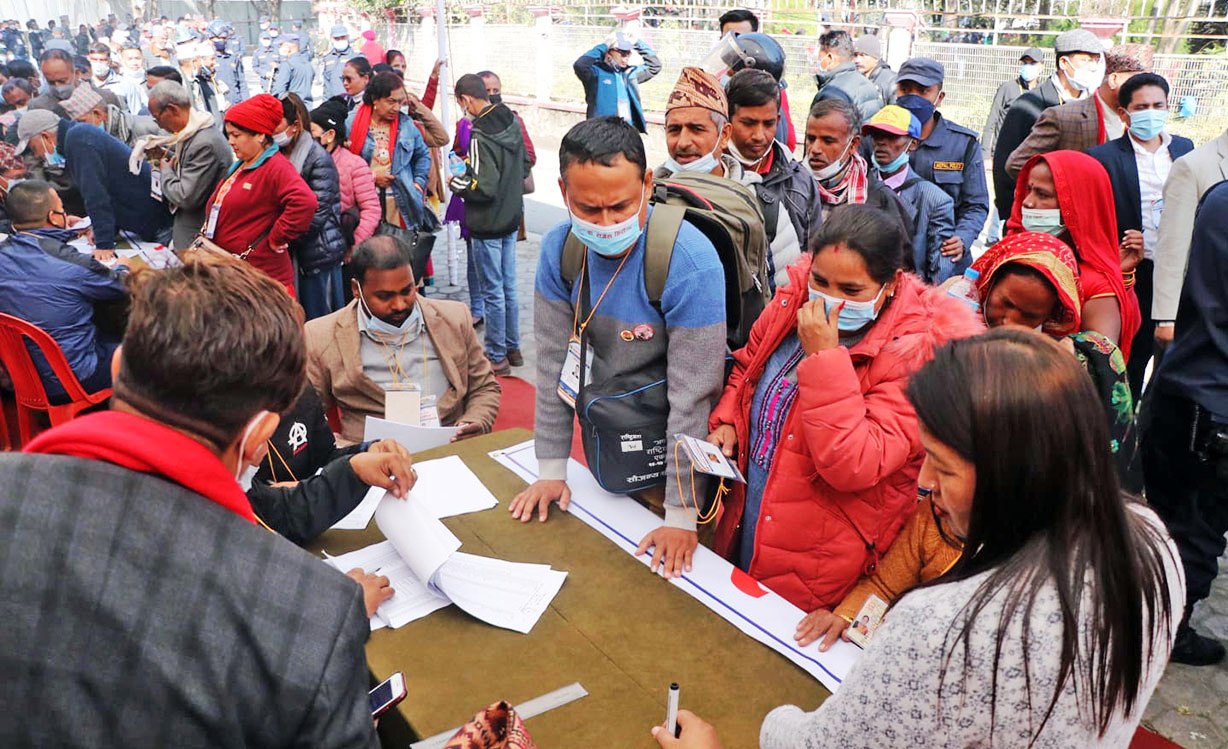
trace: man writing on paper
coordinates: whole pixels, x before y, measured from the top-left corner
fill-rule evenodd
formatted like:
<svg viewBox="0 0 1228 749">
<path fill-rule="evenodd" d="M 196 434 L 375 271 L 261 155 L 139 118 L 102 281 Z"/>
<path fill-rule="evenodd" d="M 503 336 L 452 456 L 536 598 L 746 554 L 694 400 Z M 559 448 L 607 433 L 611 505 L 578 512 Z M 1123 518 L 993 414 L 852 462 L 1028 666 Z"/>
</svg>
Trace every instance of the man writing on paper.
<svg viewBox="0 0 1228 749">
<path fill-rule="evenodd" d="M 343 443 L 362 442 L 366 415 L 385 417 L 386 409 L 405 394 L 417 395 L 417 413 L 397 420 L 428 426 L 458 426 L 454 440 L 489 432 L 498 413 L 501 390 L 463 303 L 419 297 L 410 265 L 409 251 L 390 236 L 375 236 L 357 245 L 350 262 L 354 300 L 343 309 L 307 323 L 308 376 L 326 411 L 337 405 L 340 409 Z"/>
<path fill-rule="evenodd" d="M 235 478 L 260 461 L 268 435 L 304 384 L 305 347 L 293 301 L 280 284 L 238 260 L 190 260 L 184 267 L 136 274 L 125 344 L 114 361 L 114 410 L 80 417 L 41 434 L 20 453 L 0 454 L 0 515 L 13 520 L 0 525 L 0 547 L 7 551 L 0 580 L 5 625 L 0 630 L 0 667 L 15 678 L 0 679 L 0 742 L 8 746 L 54 746 L 71 740 L 101 746 L 189 745 L 375 747 L 364 651 L 370 628 L 360 586 L 260 525 Z M 71 715 L 70 725 L 46 716 Z"/>
<path fill-rule="evenodd" d="M 512 516 L 526 523 L 535 516 L 545 522 L 552 501 L 566 511 L 571 495 L 566 479 L 577 402 L 586 433 L 595 424 L 594 395 L 610 395 L 606 402 L 637 397 L 636 415 L 601 419 L 614 455 L 585 441 L 585 455 L 599 482 L 610 490 L 612 473 L 617 469 L 625 492 L 664 517 L 664 524 L 642 539 L 637 554 L 653 548 L 652 569 L 674 577 L 689 569 L 698 540 L 696 507 L 684 505 L 680 482 L 685 482 L 686 502 L 691 502 L 690 473 L 676 463 L 673 434 L 700 435 L 706 428 L 706 419 L 720 393 L 724 371 L 726 320 L 723 268 L 713 245 L 697 228 L 683 221 L 668 232 L 674 242 L 649 243 L 655 214 L 667 221 L 672 212 L 664 205 L 650 206 L 653 184 L 642 139 L 632 126 L 612 116 L 586 120 L 567 132 L 560 146 L 560 188 L 572 219 L 552 229 L 543 239 L 535 292 L 535 328 L 539 353 L 536 388 L 535 446 L 540 478 L 511 502 Z M 645 284 L 651 268 L 667 270 L 658 300 L 651 298 Z M 570 245 L 580 257 L 579 271 L 570 282 L 564 273 L 570 266 L 569 236 L 575 236 Z M 655 421 L 645 428 L 645 416 Z"/>
</svg>

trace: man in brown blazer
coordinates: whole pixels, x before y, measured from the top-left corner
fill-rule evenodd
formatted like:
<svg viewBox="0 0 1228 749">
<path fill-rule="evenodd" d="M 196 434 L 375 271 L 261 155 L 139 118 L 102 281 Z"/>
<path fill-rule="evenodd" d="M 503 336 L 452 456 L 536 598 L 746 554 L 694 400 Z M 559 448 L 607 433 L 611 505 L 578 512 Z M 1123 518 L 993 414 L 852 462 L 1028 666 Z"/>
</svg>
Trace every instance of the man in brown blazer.
<svg viewBox="0 0 1228 749">
<path fill-rule="evenodd" d="M 420 297 L 411 271 L 409 251 L 390 237 L 376 236 L 357 246 L 351 260 L 354 301 L 340 310 L 307 323 L 308 377 L 326 410 L 338 405 L 342 423 L 341 440 L 350 443 L 362 441 L 366 415 L 385 417 L 385 394 L 392 390 L 410 390 L 419 393 L 422 425 L 460 426 L 456 440 L 490 431 L 499 410 L 501 389 L 474 330 L 468 310 L 463 303 Z"/>
<path fill-rule="evenodd" d="M 1104 53 L 1104 77 L 1099 86 L 1086 97 L 1046 109 L 1034 125 L 1030 135 L 1010 154 L 1005 169 L 1012 179 L 1016 179 L 1023 166 L 1033 155 L 1060 150 L 1073 150 L 1085 152 L 1096 146 L 1122 137 L 1125 127 L 1118 113 L 1117 91 L 1124 82 L 1138 73 L 1150 71 L 1154 52 L 1150 46 L 1141 44 L 1128 44 L 1114 47 Z"/>
</svg>

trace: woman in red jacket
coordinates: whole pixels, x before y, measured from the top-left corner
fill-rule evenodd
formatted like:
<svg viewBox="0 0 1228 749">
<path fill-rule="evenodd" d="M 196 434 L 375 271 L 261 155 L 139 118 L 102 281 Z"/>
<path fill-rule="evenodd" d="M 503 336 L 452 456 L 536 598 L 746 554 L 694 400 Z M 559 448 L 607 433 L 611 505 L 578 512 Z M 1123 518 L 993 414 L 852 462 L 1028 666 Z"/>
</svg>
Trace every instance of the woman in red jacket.
<svg viewBox="0 0 1228 749">
<path fill-rule="evenodd" d="M 872 571 L 916 504 L 918 472 L 924 457 L 915 415 L 904 393 L 908 378 L 930 359 L 935 348 L 952 339 L 975 334 L 984 328 L 969 307 L 904 272 L 904 238 L 894 218 L 867 205 L 850 205 L 834 209 L 807 254 L 789 269 L 790 283 L 781 289 L 753 326 L 747 346 L 734 353 L 735 364 L 722 397 L 711 416 L 709 440 L 737 459 L 748 480 L 727 498 L 716 531 L 716 550 L 797 606 L 808 611 L 837 605 L 862 575 Z"/>
<path fill-rule="evenodd" d="M 204 236 L 228 252 L 250 263 L 285 285 L 291 295 L 295 297 L 295 272 L 288 249 L 290 242 L 308 232 L 318 206 L 317 199 L 288 159 L 279 152 L 271 136 L 283 119 L 282 103 L 269 94 L 258 94 L 231 107 L 225 114 L 225 133 L 237 160 L 207 202 Z"/>
</svg>

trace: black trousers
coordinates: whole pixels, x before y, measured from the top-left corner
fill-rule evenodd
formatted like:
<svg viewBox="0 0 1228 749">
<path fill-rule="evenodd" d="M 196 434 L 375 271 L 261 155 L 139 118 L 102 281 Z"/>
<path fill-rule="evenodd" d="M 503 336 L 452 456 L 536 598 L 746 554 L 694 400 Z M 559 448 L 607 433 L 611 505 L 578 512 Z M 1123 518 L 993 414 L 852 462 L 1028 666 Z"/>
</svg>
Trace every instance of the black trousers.
<svg viewBox="0 0 1228 749">
<path fill-rule="evenodd" d="M 1127 374 L 1134 402 L 1139 403 L 1143 387 L 1146 368 L 1154 353 L 1157 354 L 1157 367 L 1159 362 L 1154 339 L 1155 325 L 1151 311 L 1154 289 L 1154 261 L 1145 259 L 1138 264 L 1136 271 L 1136 284 L 1134 288 L 1138 301 L 1142 318 L 1142 323 L 1132 342 L 1131 354 L 1127 364 Z"/>
<path fill-rule="evenodd" d="M 1216 451 L 1216 432 L 1228 433 L 1228 425 L 1213 423 L 1210 415 L 1186 398 L 1150 389 L 1144 404 L 1142 418 L 1142 455 L 1147 501 L 1165 523 L 1179 550 L 1186 576 L 1187 608 L 1207 597 L 1218 570 L 1218 561 L 1225 549 L 1228 530 L 1228 450 Z"/>
</svg>

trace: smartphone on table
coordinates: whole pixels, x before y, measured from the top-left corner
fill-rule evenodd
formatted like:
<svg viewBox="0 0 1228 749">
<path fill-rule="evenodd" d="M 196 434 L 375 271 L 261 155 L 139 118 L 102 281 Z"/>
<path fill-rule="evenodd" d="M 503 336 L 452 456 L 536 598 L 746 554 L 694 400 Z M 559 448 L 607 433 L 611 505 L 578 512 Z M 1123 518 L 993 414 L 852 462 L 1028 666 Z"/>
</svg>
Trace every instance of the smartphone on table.
<svg viewBox="0 0 1228 749">
<path fill-rule="evenodd" d="M 397 672 L 369 692 L 369 702 L 372 717 L 378 717 L 402 701 L 406 695 L 406 688 L 403 673 Z"/>
</svg>

